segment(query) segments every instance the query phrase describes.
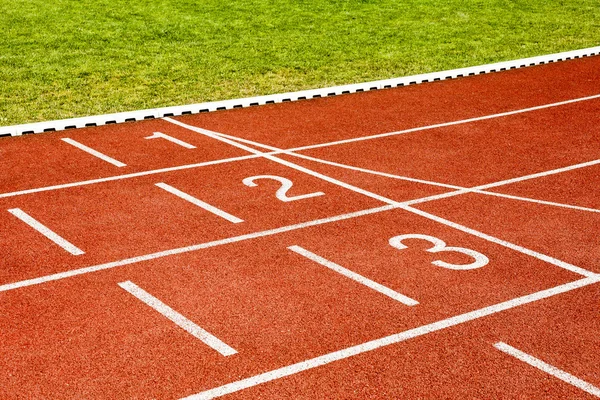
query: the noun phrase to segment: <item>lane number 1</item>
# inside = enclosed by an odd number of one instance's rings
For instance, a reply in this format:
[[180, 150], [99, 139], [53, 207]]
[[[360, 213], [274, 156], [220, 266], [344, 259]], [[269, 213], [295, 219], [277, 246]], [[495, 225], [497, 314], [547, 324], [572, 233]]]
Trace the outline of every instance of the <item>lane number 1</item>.
[[445, 252], [456, 252], [466, 254], [474, 259], [473, 263], [465, 264], [455, 264], [449, 263], [439, 260], [433, 261], [432, 264], [443, 268], [455, 270], [469, 270], [483, 267], [489, 263], [489, 259], [484, 255], [474, 250], [460, 247], [448, 247], [445, 242], [438, 238], [422, 234], [405, 234], [393, 237], [389, 240], [389, 244], [393, 247], [400, 250], [408, 248], [402, 241], [406, 239], [421, 239], [429, 242], [434, 246], [425, 251], [432, 253]]

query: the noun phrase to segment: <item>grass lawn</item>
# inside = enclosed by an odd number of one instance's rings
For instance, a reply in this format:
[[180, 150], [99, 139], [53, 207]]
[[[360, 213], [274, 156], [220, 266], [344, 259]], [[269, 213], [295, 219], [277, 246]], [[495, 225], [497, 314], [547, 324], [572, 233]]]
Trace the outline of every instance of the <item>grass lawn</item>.
[[242, 97], [372, 80], [474, 65], [600, 45], [600, 2], [596, 0], [346, 0], [237, 0], [233, 1], [215, 0], [0, 0], [0, 125], [4, 125]]

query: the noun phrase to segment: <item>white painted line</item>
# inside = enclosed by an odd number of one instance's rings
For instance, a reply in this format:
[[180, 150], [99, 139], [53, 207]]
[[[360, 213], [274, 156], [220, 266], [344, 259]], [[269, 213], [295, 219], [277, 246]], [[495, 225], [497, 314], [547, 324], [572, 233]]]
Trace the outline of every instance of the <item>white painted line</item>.
[[[211, 165], [233, 162], [261, 157], [262, 155], [253, 154], [244, 156], [236, 157], [206, 162], [152, 170], [103, 178], [71, 183], [59, 185], [55, 185], [0, 194], [0, 198], [10, 197], [48, 191], [93, 184], [116, 180], [127, 179], [166, 172], [196, 168]], [[499, 182], [492, 183], [478, 189], [489, 188], [515, 182], [519, 180], [532, 179], [552, 173], [558, 173], [573, 169], [586, 167], [600, 163], [600, 159], [567, 167], [541, 173]], [[333, 146], [341, 143], [339, 141], [314, 145], [304, 146], [282, 150], [273, 151], [268, 155], [287, 154], [308, 159], [309, 156], [293, 153], [296, 151], [307, 150], [313, 148], [313, 146], [322, 147]], [[455, 185], [451, 185], [405, 177], [407, 180], [444, 187], [455, 188]], [[382, 134], [387, 136], [406, 132], [399, 131]], [[376, 138], [377, 135], [370, 137], [356, 138], [356, 140], [363, 140]], [[429, 129], [432, 127], [422, 127], [420, 128], [413, 128], [419, 130]], [[250, 142], [244, 139], [236, 138], [237, 141]], [[575, 99], [572, 101], [581, 101], [589, 98], [583, 98], [581, 99]], [[230, 136], [214, 132], [225, 137]], [[550, 104], [542, 107], [550, 106], [554, 105]]]
[[161, 138], [171, 142], [188, 149], [194, 149], [197, 147], [181, 140], [168, 135], [161, 132], [155, 132], [150, 136], [144, 138], [147, 139], [152, 139]]
[[357, 273], [347, 269], [335, 263], [313, 253], [299, 246], [295, 245], [287, 248], [296, 253], [305, 257], [310, 260], [326, 267], [342, 275], [366, 286], [399, 302], [408, 306], [414, 306], [419, 304], [419, 302], [409, 297], [399, 293], [385, 286], [371, 280]]
[[512, 195], [496, 192], [481, 190], [486, 188], [500, 186], [508, 184], [537, 178], [558, 173], [600, 164], [600, 160], [596, 160], [566, 167], [534, 174], [527, 175], [520, 177], [479, 186], [468, 188], [431, 181], [412, 178], [353, 166], [334, 162], [301, 154], [290, 152], [284, 154], [342, 168], [395, 179], [455, 189], [456, 191], [444, 193], [405, 202], [408, 206], [468, 193], [475, 193], [516, 200], [571, 209], [589, 212], [600, 213], [599, 209], [585, 207], [562, 203], [548, 201]]
[[191, 203], [199, 207], [233, 223], [240, 223], [245, 221], [228, 213], [220, 209], [205, 202], [194, 197], [171, 186], [165, 183], [157, 183], [156, 186], [166, 191]]
[[318, 144], [304, 146], [288, 149], [288, 151], [299, 151], [325, 147], [362, 141], [400, 135], [415, 132], [435, 129], [465, 124], [492, 119], [499, 118], [551, 108], [569, 104], [592, 100], [596, 99], [600, 99], [600, 94], [573, 99], [552, 103], [537, 106], [477, 117], [430, 125], [421, 127], [417, 127], [404, 130], [353, 138]]
[[220, 101], [117, 113], [28, 124], [0, 127], [0, 135], [9, 134], [15, 136], [28, 132], [40, 133], [49, 130], [61, 131], [70, 127], [82, 128], [92, 125], [104, 125], [110, 123], [117, 123], [169, 116], [181, 115], [185, 113], [195, 113], [274, 103], [280, 103], [284, 101], [293, 101], [380, 89], [450, 79], [531, 66], [596, 55], [600, 54], [600, 47], [594, 47], [527, 58], [506, 61], [489, 64], [388, 79], [368, 82], [269, 95]]
[[[484, 189], [527, 180], [600, 164], [600, 160], [591, 161], [547, 171], [528, 175], [469, 188], [426, 180], [412, 178], [339, 163], [305, 155], [288, 150], [283, 150], [283, 154], [285, 154], [319, 163], [389, 178], [447, 188], [454, 189], [457, 191], [439, 194], [404, 202], [407, 205], [413, 205], [469, 193], [476, 193], [522, 201], [590, 212], [600, 213], [600, 210], [596, 209], [567, 204], [534, 199], [495, 192], [484, 191]], [[270, 150], [277, 149], [277, 148], [248, 140], [220, 133], [217, 134], [223, 137]]]
[[391, 210], [399, 207], [387, 205], [387, 206], [378, 207], [321, 219], [301, 223], [259, 232], [252, 233], [218, 240], [190, 246], [157, 252], [112, 262], [77, 269], [20, 281], [6, 284], [0, 285], [0, 292], [14, 290], [19, 288], [37, 285], [95, 272], [112, 269], [118, 267], [142, 262], [178, 254], [182, 254], [199, 250], [273, 235], [328, 223], [345, 220]]
[[580, 275], [587, 277], [597, 276], [592, 272], [577, 266], [529, 249], [495, 237], [486, 234], [459, 224], [437, 216], [409, 206], [402, 206], [402, 208], [413, 213], [447, 226], [464, 232], [488, 241], [511, 249], [521, 253], [551, 264]]
[[110, 157], [93, 149], [78, 142], [70, 138], [62, 138], [61, 140], [83, 151], [96, 157], [117, 167], [125, 167], [125, 164]]
[[0, 194], [0, 198], [5, 198], [56, 190], [108, 182], [129, 179], [163, 173], [191, 169], [198, 168], [206, 166], [215, 165], [232, 162], [258, 158], [261, 156], [255, 155], [246, 155], [237, 157], [184, 165], [164, 168], [133, 173], [113, 176], [108, 177], [57, 185], [36, 188]]
[[491, 188], [524, 181], [526, 180], [538, 178], [560, 173], [565, 172], [596, 165], [600, 164], [600, 159], [599, 159], [564, 167], [555, 169], [527, 175], [515, 178], [500, 181], [478, 186], [474, 188], [476, 189], [483, 190]]
[[7, 211], [31, 227], [56, 244], [62, 248], [66, 251], [73, 255], [81, 255], [86, 254], [82, 250], [78, 248], [57, 234], [23, 211], [18, 208], [14, 208]]
[[538, 369], [586, 392], [597, 397], [600, 397], [600, 388], [596, 387], [591, 384], [580, 379], [541, 360], [519, 350], [503, 342], [494, 343], [494, 347], [501, 351], [514, 357]]
[[[582, 268], [514, 244], [494, 237], [470, 228], [436, 216], [409, 206], [409, 204], [419, 200], [412, 200], [407, 202], [401, 203], [371, 192], [346, 183], [295, 164], [246, 146], [228, 137], [223, 137], [218, 133], [189, 125], [176, 121], [167, 118], [170, 122], [215, 139], [227, 143], [255, 154], [261, 154], [265, 158], [334, 184], [355, 192], [380, 201], [390, 205], [396, 206], [413, 213], [491, 242], [511, 249], [533, 257], [556, 266], [587, 277], [596, 274]], [[429, 199], [452, 195], [452, 192], [433, 196], [429, 196]], [[278, 149], [274, 147], [260, 144], [261, 146], [271, 149]], [[463, 189], [467, 191], [470, 189]]]
[[231, 356], [238, 352], [193, 322], [138, 286], [131, 281], [127, 281], [117, 284], [122, 288], [144, 303], [158, 312], [184, 330], [224, 356]]
[[186, 397], [185, 400], [200, 400], [211, 399], [233, 393], [268, 382], [279, 379], [354, 356], [441, 330], [517, 307], [599, 282], [600, 274], [596, 276], [582, 279], [555, 287], [469, 312], [378, 339], [320, 356], [294, 364], [234, 382]]
[[253, 154], [262, 156], [264, 158], [291, 168], [334, 184], [383, 202], [389, 204], [398, 204], [398, 203], [384, 197], [357, 187], [327, 176], [290, 162], [247, 146], [236, 141], [222, 136], [215, 132], [201, 128], [186, 124], [170, 118], [165, 118], [164, 120], [214, 139], [231, 145], [238, 148], [245, 150]]

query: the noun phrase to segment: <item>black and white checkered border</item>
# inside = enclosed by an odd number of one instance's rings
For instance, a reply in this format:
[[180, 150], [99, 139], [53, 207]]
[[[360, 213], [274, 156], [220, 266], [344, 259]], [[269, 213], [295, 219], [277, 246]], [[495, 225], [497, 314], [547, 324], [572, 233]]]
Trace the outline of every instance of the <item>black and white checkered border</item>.
[[0, 136], [19, 136], [25, 134], [46, 132], [135, 121], [238, 108], [332, 96], [351, 93], [390, 88], [414, 84], [451, 79], [544, 64], [548, 63], [591, 56], [600, 55], [600, 46], [589, 48], [534, 57], [458, 69], [362, 83], [262, 96], [186, 105], [117, 113], [19, 125], [0, 127]]

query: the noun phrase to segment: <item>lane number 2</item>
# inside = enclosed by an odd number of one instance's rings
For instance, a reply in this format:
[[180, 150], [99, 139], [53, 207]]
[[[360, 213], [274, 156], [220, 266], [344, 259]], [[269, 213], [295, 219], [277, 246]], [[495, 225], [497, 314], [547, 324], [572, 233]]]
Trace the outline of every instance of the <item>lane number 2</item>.
[[263, 179], [269, 179], [277, 181], [281, 183], [281, 187], [277, 190], [276, 194], [276, 198], [284, 202], [288, 202], [310, 198], [324, 195], [326, 193], [320, 192], [316, 192], [302, 195], [294, 196], [287, 196], [286, 193], [293, 185], [292, 181], [288, 179], [279, 176], [269, 175], [262, 175], [258, 176], [249, 177], [242, 180], [243, 184], [250, 187], [254, 187], [259, 186], [253, 181]]
[[470, 249], [459, 247], [452, 247], [446, 246], [446, 243], [440, 239], [428, 235], [420, 234], [406, 234], [393, 237], [389, 240], [389, 244], [400, 251], [409, 247], [401, 242], [406, 239], [421, 239], [429, 242], [434, 246], [425, 251], [432, 253], [445, 252], [456, 252], [466, 254], [474, 259], [473, 263], [465, 264], [453, 264], [438, 260], [432, 262], [434, 265], [445, 268], [455, 270], [469, 270], [483, 267], [489, 263], [489, 259], [484, 255], [476, 251]]

